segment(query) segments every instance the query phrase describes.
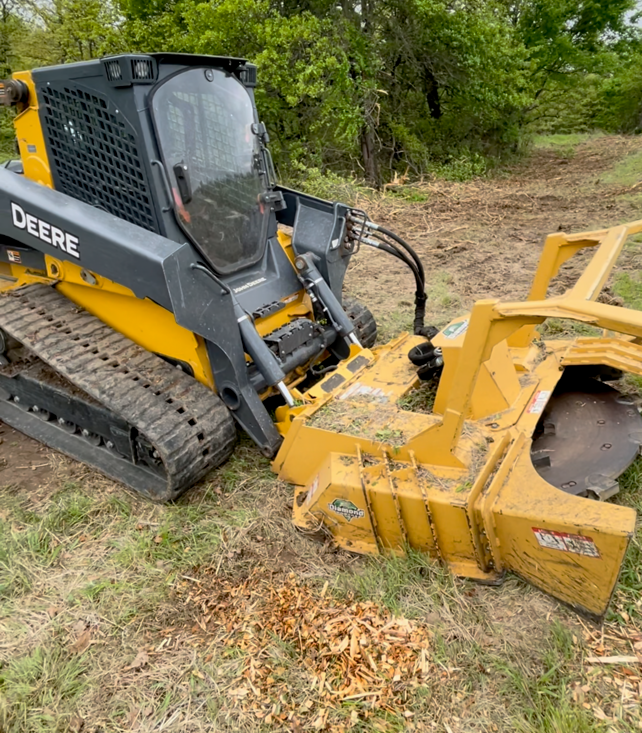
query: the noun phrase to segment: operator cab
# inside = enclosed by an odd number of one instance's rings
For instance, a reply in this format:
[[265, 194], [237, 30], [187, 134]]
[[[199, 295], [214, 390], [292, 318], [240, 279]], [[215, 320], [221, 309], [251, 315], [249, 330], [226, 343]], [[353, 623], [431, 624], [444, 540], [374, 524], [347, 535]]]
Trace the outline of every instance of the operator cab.
[[[352, 245], [346, 219], [349, 208], [280, 187], [276, 182], [265, 127], [258, 119], [254, 99], [257, 67], [240, 58], [165, 53], [122, 55], [31, 71], [37, 96], [46, 151], [41, 167], [49, 169], [56, 190], [181, 244], [188, 242], [195, 248], [194, 256], [233, 291], [244, 309], [254, 316], [300, 292], [301, 284], [289, 258], [277, 238], [278, 223], [292, 228], [292, 250], [299, 255], [309, 251], [317, 257], [319, 270], [339, 300]], [[39, 154], [20, 147], [23, 160]]]

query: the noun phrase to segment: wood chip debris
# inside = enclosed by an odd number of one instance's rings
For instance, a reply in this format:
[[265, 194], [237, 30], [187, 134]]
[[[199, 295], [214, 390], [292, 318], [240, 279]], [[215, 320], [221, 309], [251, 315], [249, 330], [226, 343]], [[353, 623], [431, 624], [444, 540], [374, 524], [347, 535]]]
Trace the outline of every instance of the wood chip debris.
[[[414, 714], [405, 707], [411, 704], [413, 692], [429, 678], [439, 677], [441, 672], [431, 660], [433, 633], [428, 624], [398, 617], [373, 602], [334, 598], [327, 591], [327, 583], [321, 590], [308, 587], [292, 573], [276, 585], [267, 575], [257, 572], [245, 580], [217, 578], [215, 583], [203, 583], [196, 587], [190, 582], [181, 586], [184, 601], [199, 609], [192, 632], [207, 635], [203, 641], [211, 650], [214, 646], [241, 660], [227, 690], [230, 705], [242, 713], [250, 712], [265, 723], [303, 725], [305, 729], [321, 730], [327, 728], [329, 714], [344, 707], [343, 718], [348, 705], [359, 705], [359, 716], [363, 721], [364, 711], [386, 711], [409, 719]], [[358, 720], [348, 716], [345, 729], [351, 728]], [[296, 675], [296, 685], [292, 684], [292, 674]]]
[[642, 664], [642, 657], [626, 655], [618, 655], [614, 656], [592, 657], [587, 657], [586, 662], [590, 664]]

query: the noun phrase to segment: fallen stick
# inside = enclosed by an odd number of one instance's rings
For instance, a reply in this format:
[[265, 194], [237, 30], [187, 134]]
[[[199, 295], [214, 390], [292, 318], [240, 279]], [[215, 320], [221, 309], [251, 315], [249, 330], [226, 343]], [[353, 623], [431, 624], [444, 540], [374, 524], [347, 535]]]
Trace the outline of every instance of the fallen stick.
[[606, 656], [604, 657], [587, 657], [586, 662], [590, 664], [642, 664], [642, 658], [637, 656]]

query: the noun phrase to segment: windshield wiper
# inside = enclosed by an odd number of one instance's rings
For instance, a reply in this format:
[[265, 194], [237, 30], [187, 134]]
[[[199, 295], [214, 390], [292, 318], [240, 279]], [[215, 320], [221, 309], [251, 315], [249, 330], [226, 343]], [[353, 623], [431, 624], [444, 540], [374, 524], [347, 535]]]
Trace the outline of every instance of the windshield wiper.
[[273, 188], [277, 183], [275, 170], [270, 151], [267, 145], [270, 139], [265, 124], [261, 122], [255, 123], [254, 122], [251, 127], [252, 132], [258, 139], [263, 161], [263, 172], [266, 177], [268, 188]]

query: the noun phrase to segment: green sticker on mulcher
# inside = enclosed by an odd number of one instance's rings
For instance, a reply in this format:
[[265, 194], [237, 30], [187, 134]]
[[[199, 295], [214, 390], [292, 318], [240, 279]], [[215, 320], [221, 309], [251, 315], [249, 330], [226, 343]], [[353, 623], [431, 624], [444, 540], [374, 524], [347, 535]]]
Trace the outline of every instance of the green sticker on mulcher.
[[357, 507], [354, 503], [348, 500], [338, 498], [328, 505], [331, 510], [345, 518], [349, 522], [355, 518], [359, 519], [365, 516], [365, 512]]
[[444, 337], [450, 339], [454, 339], [467, 331], [469, 320], [465, 319], [466, 320], [459, 321], [448, 326], [442, 332]]

